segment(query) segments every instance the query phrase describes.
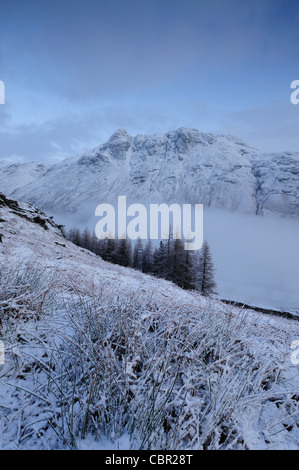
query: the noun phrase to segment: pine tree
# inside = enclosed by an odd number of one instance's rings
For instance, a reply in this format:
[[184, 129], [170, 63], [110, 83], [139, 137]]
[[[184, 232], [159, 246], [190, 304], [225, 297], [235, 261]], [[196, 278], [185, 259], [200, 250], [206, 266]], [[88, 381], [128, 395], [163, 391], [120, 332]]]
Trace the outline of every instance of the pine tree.
[[97, 250], [96, 254], [100, 256], [102, 259], [106, 260], [107, 241], [107, 238], [102, 238], [98, 240], [97, 249]]
[[68, 234], [68, 237], [70, 241], [72, 241], [75, 245], [80, 246], [81, 246], [81, 239], [82, 239], [80, 231], [78, 228], [71, 228]]
[[170, 275], [172, 282], [183, 288], [185, 280], [184, 263], [185, 253], [183, 240], [179, 239], [175, 239], [172, 244], [173, 248], [171, 254], [171, 266]]
[[76, 229], [72, 228], [68, 231], [67, 235], [68, 239], [72, 242], [74, 243], [74, 238], [75, 230]]
[[214, 280], [214, 272], [215, 270], [213, 264], [211, 252], [210, 248], [207, 242], [205, 240], [201, 249], [200, 258], [200, 262], [198, 274], [198, 290], [204, 295], [209, 295], [217, 292], [215, 290], [216, 288], [216, 284]]
[[91, 236], [90, 232], [88, 228], [86, 228], [83, 232], [83, 233], [81, 237], [81, 247], [86, 249], [89, 250], [91, 249]]
[[132, 266], [133, 268], [138, 270], [142, 271], [143, 259], [143, 244], [141, 239], [139, 238], [138, 238], [135, 243], [134, 248]]
[[142, 272], [147, 273], [152, 273], [153, 267], [153, 260], [152, 245], [152, 241], [149, 239], [147, 242], [145, 247], [143, 251], [142, 262]]
[[116, 252], [116, 243], [115, 239], [109, 238], [105, 238], [101, 239], [99, 243], [99, 254], [104, 260], [109, 262], [116, 263], [116, 257], [117, 259]]
[[95, 233], [94, 231], [91, 237], [90, 244], [90, 250], [94, 253], [98, 255], [99, 245], [99, 241]]
[[165, 247], [165, 260], [163, 270], [164, 268], [164, 273], [163, 277], [167, 280], [168, 280], [172, 281], [173, 265], [174, 242], [173, 239], [171, 232], [170, 235], [166, 242]]
[[152, 271], [153, 275], [154, 275], [161, 278], [166, 278], [166, 273], [167, 251], [166, 244], [165, 246], [163, 242], [161, 239], [159, 246], [160, 247], [155, 250], [153, 257], [153, 264]]
[[127, 267], [131, 266], [131, 245], [130, 241], [125, 238], [123, 239], [118, 239], [116, 242], [116, 248], [115, 253], [116, 251], [115, 263], [116, 263], [122, 266]]
[[184, 262], [184, 266], [183, 270], [184, 274], [184, 283], [183, 288], [189, 290], [195, 290], [196, 288], [196, 278], [195, 274], [196, 270], [196, 260], [197, 262], [196, 255], [197, 253], [193, 251], [187, 250], [185, 250]]

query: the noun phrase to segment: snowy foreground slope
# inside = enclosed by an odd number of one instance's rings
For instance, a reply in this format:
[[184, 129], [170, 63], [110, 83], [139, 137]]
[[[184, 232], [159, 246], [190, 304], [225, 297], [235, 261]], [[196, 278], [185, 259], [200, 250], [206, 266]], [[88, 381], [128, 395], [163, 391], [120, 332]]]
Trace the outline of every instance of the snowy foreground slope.
[[11, 164], [0, 161], [0, 190], [15, 199], [29, 202], [52, 214], [77, 213], [77, 218], [71, 218], [73, 223], [83, 220], [86, 225], [92, 216], [97, 205], [104, 202], [117, 203], [117, 195], [126, 195], [129, 202], [151, 202], [202, 203], [206, 207], [222, 208], [247, 214], [282, 215], [299, 218], [299, 172], [298, 168], [299, 154], [287, 152], [274, 154], [265, 154], [247, 145], [239, 139], [228, 135], [214, 135], [201, 132], [195, 129], [182, 128], [163, 134], [130, 136], [125, 129], [120, 129], [113, 134], [107, 142], [97, 147], [92, 151], [77, 158], [70, 158], [53, 165], [40, 165], [36, 163]]
[[27, 204], [18, 204], [0, 196], [0, 302], [1, 338], [5, 346], [5, 363], [0, 366], [0, 448], [31, 449], [80, 448], [137, 449], [299, 449], [299, 367], [292, 364], [290, 343], [299, 338], [299, 322], [234, 308], [214, 299], [207, 299], [193, 292], [186, 292], [165, 281], [155, 279], [135, 271], [106, 263], [94, 255], [73, 245], [64, 239], [59, 228], [47, 217]]

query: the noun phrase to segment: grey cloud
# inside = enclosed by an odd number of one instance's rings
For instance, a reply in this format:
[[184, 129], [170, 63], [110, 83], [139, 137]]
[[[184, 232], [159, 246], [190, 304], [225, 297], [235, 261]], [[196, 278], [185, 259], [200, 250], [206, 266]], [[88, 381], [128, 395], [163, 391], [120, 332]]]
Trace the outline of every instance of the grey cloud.
[[257, 107], [232, 113], [228, 113], [221, 118], [221, 127], [224, 132], [230, 133], [238, 136], [245, 140], [248, 144], [252, 145], [265, 152], [290, 151], [299, 152], [299, 105], [292, 105], [286, 98], [286, 102], [280, 102], [272, 103], [267, 106]]
[[120, 106], [107, 106], [97, 111], [92, 111], [78, 115], [74, 114], [46, 121], [39, 124], [27, 124], [3, 127], [0, 131], [0, 159], [7, 159], [11, 158], [23, 160], [36, 160], [44, 162], [52, 162], [88, 151], [106, 141], [117, 128], [126, 128], [133, 136], [140, 132], [153, 133], [159, 131], [164, 132], [180, 126], [180, 120], [174, 118], [169, 114], [155, 107], [141, 106], [130, 108]]

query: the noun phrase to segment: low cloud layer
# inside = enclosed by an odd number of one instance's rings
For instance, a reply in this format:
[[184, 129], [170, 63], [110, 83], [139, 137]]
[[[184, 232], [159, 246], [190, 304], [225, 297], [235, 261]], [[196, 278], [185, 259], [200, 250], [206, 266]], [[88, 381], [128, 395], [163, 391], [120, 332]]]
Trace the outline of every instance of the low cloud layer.
[[298, 289], [299, 269], [299, 221], [285, 218], [267, 218], [245, 215], [214, 209], [206, 209], [204, 213], [204, 235], [210, 243], [216, 267], [216, 278], [218, 282], [218, 289], [221, 297], [247, 302], [254, 305], [285, 310], [292, 309], [299, 311], [299, 293]]

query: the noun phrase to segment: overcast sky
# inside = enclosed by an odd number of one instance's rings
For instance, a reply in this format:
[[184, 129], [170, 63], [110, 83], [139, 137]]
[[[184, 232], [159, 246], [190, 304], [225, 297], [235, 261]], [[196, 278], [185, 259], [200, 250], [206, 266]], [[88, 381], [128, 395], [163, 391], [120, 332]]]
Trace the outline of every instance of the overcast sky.
[[290, 83], [299, 78], [298, 46], [299, 42], [299, 0], [205, 0], [0, 0], [0, 80], [4, 81], [6, 103], [0, 106], [0, 159], [23, 160], [35, 160], [53, 162], [65, 157], [78, 154], [104, 142], [118, 127], [126, 128], [130, 134], [164, 132], [181, 127], [192, 127], [206, 132], [231, 134], [264, 151], [299, 150], [299, 107], [290, 103]]

